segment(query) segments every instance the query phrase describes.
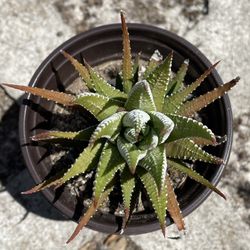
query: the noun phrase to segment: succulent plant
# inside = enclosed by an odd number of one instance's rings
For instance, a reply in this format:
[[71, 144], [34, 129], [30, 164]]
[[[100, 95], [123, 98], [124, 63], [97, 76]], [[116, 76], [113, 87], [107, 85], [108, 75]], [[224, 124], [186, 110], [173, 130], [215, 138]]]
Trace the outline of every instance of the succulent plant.
[[108, 197], [119, 179], [123, 201], [124, 215], [122, 230], [126, 227], [133, 212], [133, 195], [138, 195], [142, 184], [151, 202], [163, 233], [165, 235], [167, 210], [180, 231], [184, 229], [184, 223], [168, 170], [175, 169], [211, 189], [224, 198], [224, 194], [188, 165], [192, 162], [199, 161], [214, 164], [221, 164], [223, 160], [202, 150], [203, 146], [208, 145], [217, 146], [220, 142], [210, 129], [194, 118], [199, 111], [231, 89], [238, 82], [239, 78], [234, 79], [196, 98], [191, 95], [202, 83], [218, 63], [214, 64], [192, 83], [187, 85], [184, 80], [188, 67], [189, 61], [184, 61], [177, 72], [173, 73], [171, 69], [173, 57], [173, 51], [163, 60], [159, 59], [154, 53], [144, 70], [140, 70], [139, 59], [133, 61], [132, 57], [128, 30], [123, 12], [121, 14], [123, 45], [122, 71], [117, 75], [115, 87], [101, 76], [87, 63], [82, 64], [64, 51], [61, 52], [72, 64], [78, 72], [88, 90], [79, 95], [75, 95], [33, 87], [10, 84], [3, 85], [36, 95], [66, 106], [81, 106], [92, 114], [98, 122], [96, 126], [91, 126], [78, 132], [49, 131], [33, 136], [32, 139], [36, 141], [52, 140], [56, 138], [89, 142], [72, 166], [64, 173], [61, 172], [23, 193], [30, 194], [52, 186], [59, 187], [78, 175], [88, 173], [94, 170], [95, 174], [92, 202], [81, 218], [77, 227], [68, 241], [69, 243], [88, 222], [98, 208]]

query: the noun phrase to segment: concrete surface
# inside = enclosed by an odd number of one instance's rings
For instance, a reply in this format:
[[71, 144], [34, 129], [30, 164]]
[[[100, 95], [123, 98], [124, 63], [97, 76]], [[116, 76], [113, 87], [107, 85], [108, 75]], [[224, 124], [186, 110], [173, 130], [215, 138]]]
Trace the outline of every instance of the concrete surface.
[[[0, 82], [28, 83], [33, 73], [43, 59], [56, 47], [75, 34], [95, 26], [119, 21], [118, 11], [122, 8], [127, 12], [128, 20], [133, 21], [153, 24], [173, 31], [183, 36], [198, 47], [213, 61], [223, 59], [217, 69], [225, 82], [238, 75], [242, 77], [240, 83], [230, 94], [234, 115], [234, 130], [235, 134], [233, 148], [230, 160], [219, 186], [227, 196], [227, 203], [213, 193], [202, 206], [185, 219], [187, 227], [187, 234], [178, 239], [164, 239], [160, 232], [128, 237], [116, 238], [103, 244], [106, 235], [85, 229], [77, 239], [69, 246], [63, 245], [75, 226], [75, 222], [67, 221], [54, 210], [40, 194], [30, 197], [22, 197], [19, 192], [31, 186], [32, 182], [24, 166], [18, 143], [18, 98], [21, 93], [13, 92], [7, 93], [0, 88], [0, 153], [0, 249], [77, 249], [81, 250], [100, 249], [244, 249], [250, 249], [250, 131], [249, 127], [250, 105], [250, 72], [249, 68], [250, 62], [250, 2], [246, 0], [239, 1], [227, 0], [209, 0], [209, 10], [205, 0], [139, 0], [129, 1], [107, 0], [46, 0], [42, 1], [34, 0], [0, 0]], [[178, 235], [174, 227], [170, 227], [168, 233], [169, 237]]]

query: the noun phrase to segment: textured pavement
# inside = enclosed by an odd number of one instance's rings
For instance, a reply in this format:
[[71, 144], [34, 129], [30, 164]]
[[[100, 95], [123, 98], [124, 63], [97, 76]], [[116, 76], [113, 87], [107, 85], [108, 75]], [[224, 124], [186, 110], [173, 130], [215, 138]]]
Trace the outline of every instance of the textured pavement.
[[[219, 187], [227, 196], [226, 202], [213, 193], [201, 206], [185, 219], [187, 227], [187, 233], [178, 239], [164, 239], [160, 232], [114, 239], [103, 244], [106, 235], [84, 229], [76, 240], [68, 246], [63, 245], [67, 238], [75, 227], [75, 223], [66, 220], [39, 194], [27, 197], [21, 196], [20, 192], [33, 184], [23, 162], [18, 141], [18, 114], [20, 93], [14, 91], [6, 92], [0, 89], [0, 235], [0, 250], [27, 249], [75, 249], [79, 250], [102, 249], [232, 249], [250, 249], [250, 103], [250, 66], [250, 1], [214, 0], [209, 0], [209, 9], [205, 0], [142, 0], [126, 1], [110, 0], [46, 0], [42, 1], [34, 0], [0, 0], [0, 82], [10, 82], [23, 84], [28, 83], [33, 73], [42, 61], [52, 50], [75, 34], [96, 26], [109, 23], [119, 22], [119, 9], [125, 9], [128, 21], [148, 23], [168, 29], [182, 36], [198, 47], [212, 62], [223, 60], [218, 67], [218, 71], [225, 82], [239, 75], [241, 80], [238, 86], [229, 93], [234, 115], [234, 142], [231, 157]], [[169, 237], [179, 235], [172, 225], [167, 232]]]

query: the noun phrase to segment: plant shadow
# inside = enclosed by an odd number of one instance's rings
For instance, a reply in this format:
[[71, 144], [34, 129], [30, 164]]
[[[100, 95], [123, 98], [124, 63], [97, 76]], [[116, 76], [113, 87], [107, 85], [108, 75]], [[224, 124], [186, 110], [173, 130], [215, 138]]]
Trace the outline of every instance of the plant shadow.
[[21, 192], [30, 188], [35, 185], [35, 184], [25, 166], [21, 151], [19, 140], [18, 126], [19, 114], [19, 108], [18, 102], [13, 102], [5, 94], [6, 103], [1, 104], [2, 111], [0, 125], [0, 153], [0, 192], [8, 192], [14, 199], [17, 202], [23, 207], [25, 208], [26, 212], [22, 219], [23, 221], [30, 212], [49, 219], [56, 220], [66, 220], [66, 218], [61, 215], [59, 211], [50, 204], [42, 194], [38, 193], [31, 196], [27, 195], [22, 195]]

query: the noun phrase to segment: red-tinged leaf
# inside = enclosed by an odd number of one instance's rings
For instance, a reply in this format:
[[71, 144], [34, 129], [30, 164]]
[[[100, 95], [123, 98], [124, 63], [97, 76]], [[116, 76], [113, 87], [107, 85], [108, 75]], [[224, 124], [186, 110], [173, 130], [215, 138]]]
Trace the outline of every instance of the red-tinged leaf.
[[125, 17], [123, 12], [121, 10], [121, 17], [123, 42], [123, 61], [122, 66], [123, 84], [124, 92], [127, 93], [129, 92], [132, 86], [132, 82], [133, 74], [132, 76], [133, 71], [132, 64], [132, 59], [130, 43], [129, 35], [128, 30], [126, 23]]
[[184, 102], [193, 91], [200, 86], [200, 85], [204, 80], [212, 71], [217, 65], [220, 62], [217, 62], [208, 69], [199, 77], [192, 83], [185, 88], [177, 92], [170, 95], [166, 95], [163, 108], [163, 113], [166, 114], [175, 114], [179, 109]]
[[159, 221], [162, 232], [165, 238], [166, 217], [167, 199], [167, 193], [166, 186], [163, 187], [161, 193], [158, 192], [158, 189], [154, 179], [150, 173], [143, 168], [142, 167], [138, 167], [137, 173], [139, 176], [146, 190], [151, 202], [152, 202], [153, 207]]
[[92, 202], [92, 203], [86, 212], [81, 218], [78, 225], [77, 226], [73, 233], [67, 241], [66, 244], [70, 243], [79, 233], [88, 223], [91, 218], [94, 214], [98, 208], [107, 198], [113, 189], [114, 187], [114, 178], [109, 184], [106, 189], [102, 194], [99, 199], [96, 203]]
[[53, 101], [60, 104], [68, 106], [75, 105], [75, 97], [72, 95], [52, 90], [43, 89], [35, 87], [25, 86], [21, 85], [11, 84], [4, 83], [3, 85], [9, 87], [26, 92], [43, 98], [49, 100]]
[[167, 209], [170, 215], [177, 227], [179, 231], [184, 230], [185, 230], [185, 226], [182, 214], [173, 188], [169, 176], [166, 176], [167, 194], [168, 194], [167, 199]]
[[184, 79], [188, 68], [189, 62], [189, 60], [185, 60], [181, 66], [176, 74], [170, 82], [168, 86], [167, 94], [169, 95], [178, 91], [184, 88]]
[[73, 140], [84, 141], [89, 141], [90, 138], [96, 127], [97, 126], [92, 126], [77, 132], [73, 132], [55, 131], [47, 131], [33, 136], [30, 138], [34, 141], [56, 141], [59, 139]]
[[21, 192], [21, 194], [32, 194], [40, 191], [45, 189], [49, 187], [55, 186], [61, 183], [61, 178], [63, 177], [64, 173], [64, 171], [62, 171], [56, 174], [56, 175], [52, 177], [47, 180], [46, 180], [30, 189], [26, 191]]
[[126, 165], [125, 167], [121, 174], [121, 187], [122, 191], [123, 201], [125, 216], [123, 224], [123, 228], [126, 226], [129, 219], [130, 214], [131, 200], [132, 196], [135, 186], [135, 179], [134, 175], [131, 174], [129, 169]]
[[213, 90], [192, 100], [187, 102], [182, 105], [177, 113], [178, 114], [189, 117], [194, 115], [196, 112], [200, 111], [200, 110], [216, 100], [217, 99], [222, 96], [227, 92], [233, 87], [235, 86], [240, 79], [241, 78], [237, 77], [229, 82], [224, 84]]
[[71, 63], [78, 72], [83, 81], [86, 82], [87, 85], [89, 89], [92, 89], [90, 76], [89, 75], [87, 68], [79, 62], [76, 59], [66, 52], [62, 50], [61, 52]]

